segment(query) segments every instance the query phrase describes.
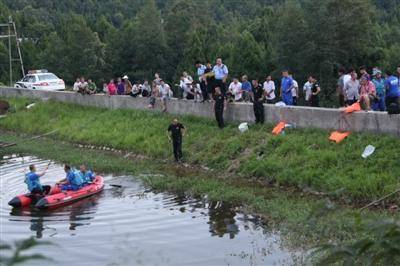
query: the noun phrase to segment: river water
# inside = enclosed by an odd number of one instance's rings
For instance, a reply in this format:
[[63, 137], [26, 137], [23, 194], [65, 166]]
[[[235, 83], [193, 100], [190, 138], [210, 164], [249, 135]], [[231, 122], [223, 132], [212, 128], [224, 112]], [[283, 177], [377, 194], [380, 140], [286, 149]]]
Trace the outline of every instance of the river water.
[[[39, 253], [53, 259], [49, 262], [37, 261], [29, 261], [28, 265], [99, 265], [290, 265], [295, 263], [297, 254], [282, 247], [279, 234], [273, 232], [257, 217], [240, 213], [233, 207], [221, 202], [210, 202], [205, 199], [198, 199], [167, 193], [157, 193], [145, 187], [138, 178], [130, 176], [119, 176], [105, 175], [106, 185], [104, 191], [97, 195], [58, 209], [43, 211], [32, 209], [12, 209], [7, 203], [11, 198], [26, 191], [26, 186], [22, 180], [29, 164], [35, 163], [39, 171], [47, 165], [48, 161], [31, 156], [13, 156], [2, 158], [0, 168], [1, 183], [0, 192], [0, 231], [1, 241], [11, 244], [15, 241], [29, 238], [31, 236], [51, 242], [53, 245], [37, 246], [27, 253]], [[46, 175], [42, 177], [42, 184], [51, 184], [64, 177], [62, 165], [52, 163]]]

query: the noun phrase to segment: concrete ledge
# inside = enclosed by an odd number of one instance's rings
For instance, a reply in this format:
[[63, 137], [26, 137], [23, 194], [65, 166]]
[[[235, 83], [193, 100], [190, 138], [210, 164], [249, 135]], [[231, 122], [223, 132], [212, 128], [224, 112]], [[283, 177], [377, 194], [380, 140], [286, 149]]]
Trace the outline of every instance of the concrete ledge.
[[[343, 115], [343, 113], [337, 109], [323, 108], [299, 107], [279, 107], [265, 104], [265, 115], [266, 121], [275, 123], [281, 121], [296, 124], [297, 127], [306, 128], [317, 128], [333, 130], [342, 130], [360, 132], [385, 133], [400, 136], [400, 115], [389, 115], [385, 112], [366, 112], [362, 111], [348, 115]], [[0, 97], [21, 97], [30, 98], [49, 99], [86, 106], [90, 106], [114, 109], [135, 109], [148, 110], [149, 98], [134, 98], [127, 96], [83, 95], [73, 92], [52, 92], [35, 90], [0, 87]], [[172, 99], [168, 104], [168, 112], [177, 115], [190, 114], [203, 117], [214, 118], [214, 114], [212, 110], [212, 104], [208, 103], [197, 103], [193, 101], [189, 101]], [[254, 122], [253, 106], [249, 103], [236, 103], [229, 105], [225, 114], [225, 119], [229, 121], [244, 122]], [[156, 109], [160, 110], [160, 102], [156, 101]]]

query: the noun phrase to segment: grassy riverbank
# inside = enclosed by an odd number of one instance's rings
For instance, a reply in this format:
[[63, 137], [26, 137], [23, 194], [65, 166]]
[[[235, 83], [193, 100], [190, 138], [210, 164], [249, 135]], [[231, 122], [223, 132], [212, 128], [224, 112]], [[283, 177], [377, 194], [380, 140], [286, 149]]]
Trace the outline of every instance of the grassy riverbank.
[[235, 206], [243, 206], [245, 211], [258, 213], [265, 218], [269, 226], [275, 230], [279, 230], [288, 241], [284, 241], [288, 246], [309, 248], [316, 244], [320, 244], [329, 241], [356, 239], [364, 235], [362, 228], [371, 220], [391, 216], [387, 211], [372, 211], [360, 212], [356, 209], [335, 204], [322, 197], [307, 195], [288, 190], [283, 192], [281, 189], [258, 186], [243, 179], [218, 178], [218, 171], [206, 171], [174, 165], [173, 166], [160, 160], [139, 159], [108, 151], [90, 150], [76, 147], [66, 142], [62, 142], [49, 139], [30, 139], [28, 135], [17, 135], [2, 132], [0, 141], [15, 142], [19, 145], [0, 149], [0, 157], [12, 154], [33, 154], [40, 157], [54, 160], [60, 163], [69, 163], [73, 165], [79, 165], [83, 161], [98, 171], [117, 174], [163, 174], [161, 175], [140, 175], [143, 181], [154, 189], [171, 191], [196, 196], [207, 196], [209, 200], [227, 202]]
[[[272, 184], [287, 187], [294, 187], [307, 191], [319, 191], [329, 194], [331, 198], [338, 198], [352, 202], [367, 202], [394, 190], [399, 185], [400, 162], [400, 139], [390, 136], [355, 133], [339, 145], [328, 142], [329, 131], [314, 129], [297, 129], [280, 136], [274, 136], [270, 134], [273, 125], [252, 126], [248, 132], [240, 134], [236, 125], [231, 125], [222, 131], [216, 128], [214, 121], [184, 115], [181, 120], [188, 128], [189, 133], [184, 142], [184, 154], [187, 161], [192, 164], [201, 164], [216, 170], [222, 175], [232, 178], [257, 179], [266, 184]], [[39, 102], [32, 108], [28, 110], [24, 106], [33, 101], [26, 99], [9, 99], [15, 112], [0, 120], [0, 129], [29, 134], [41, 134], [54, 130], [59, 130], [50, 136], [54, 139], [100, 146], [106, 146], [129, 151], [157, 159], [171, 158], [170, 146], [165, 135], [165, 131], [172, 117], [155, 112], [127, 110], [112, 110], [90, 107], [85, 107], [57, 102]], [[378, 150], [368, 159], [361, 158], [361, 154], [367, 144], [373, 144]]]

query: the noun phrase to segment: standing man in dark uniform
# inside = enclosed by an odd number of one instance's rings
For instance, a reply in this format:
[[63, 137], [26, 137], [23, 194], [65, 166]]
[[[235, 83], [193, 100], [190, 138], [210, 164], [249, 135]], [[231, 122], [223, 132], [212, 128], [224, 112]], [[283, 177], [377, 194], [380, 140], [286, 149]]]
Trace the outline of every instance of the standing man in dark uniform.
[[216, 120], [220, 129], [223, 129], [224, 127], [223, 113], [226, 109], [226, 99], [224, 95], [222, 94], [220, 86], [215, 88], [214, 104], [214, 108]]
[[264, 109], [264, 105], [263, 104], [265, 100], [265, 92], [263, 88], [257, 79], [253, 79], [252, 81], [253, 107], [255, 116], [255, 120], [256, 124], [259, 123], [263, 124], [265, 119]]
[[174, 118], [172, 122], [169, 126], [167, 130], [168, 139], [173, 142], [172, 143], [173, 147], [173, 151], [176, 162], [180, 162], [183, 156], [182, 153], [182, 138], [185, 134], [185, 128], [183, 124], [179, 123], [177, 118]]

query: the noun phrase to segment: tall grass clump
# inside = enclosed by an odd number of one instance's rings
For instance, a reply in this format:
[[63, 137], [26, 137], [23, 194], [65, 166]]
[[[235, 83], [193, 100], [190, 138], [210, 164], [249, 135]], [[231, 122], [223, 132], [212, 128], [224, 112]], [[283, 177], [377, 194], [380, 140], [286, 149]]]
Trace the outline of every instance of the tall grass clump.
[[396, 265], [400, 265], [400, 222], [392, 219], [388, 220], [383, 220], [381, 219], [369, 224], [366, 229], [369, 234], [368, 237], [358, 240], [348, 244], [333, 244], [323, 245], [314, 252], [314, 256], [318, 258], [318, 265]]

